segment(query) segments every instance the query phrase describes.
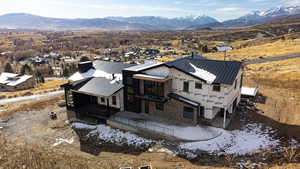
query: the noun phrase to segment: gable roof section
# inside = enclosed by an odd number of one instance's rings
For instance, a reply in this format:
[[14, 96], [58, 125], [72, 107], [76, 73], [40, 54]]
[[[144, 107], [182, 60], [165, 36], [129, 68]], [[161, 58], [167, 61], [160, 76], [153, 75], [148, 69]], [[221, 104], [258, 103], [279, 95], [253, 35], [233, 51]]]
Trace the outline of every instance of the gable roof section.
[[79, 83], [73, 85], [72, 89], [76, 91], [88, 94], [99, 96], [103, 96], [108, 97], [119, 91], [119, 90], [123, 88], [123, 85], [121, 81], [120, 82], [112, 83], [112, 81], [108, 79], [104, 78], [96, 77], [95, 78], [91, 78]]
[[198, 79], [206, 81], [208, 83], [216, 83], [232, 85], [237, 77], [238, 73], [242, 67], [242, 63], [237, 61], [230, 61], [210, 60], [196, 55], [186, 57], [182, 58], [172, 61], [164, 63], [148, 64], [144, 64], [135, 66], [125, 69], [125, 70], [138, 72], [152, 69], [163, 66], [166, 66], [170, 68], [174, 68], [189, 75]]
[[119, 73], [121, 74], [123, 69], [128, 68], [136, 65], [134, 64], [127, 64], [120, 62], [111, 62], [107, 61], [95, 60], [93, 63], [94, 67], [96, 70], [100, 70], [111, 74], [115, 74]]
[[1, 72], [0, 79], [0, 84], [1, 84], [9, 86], [16, 86], [21, 84], [31, 78], [33, 77], [30, 75], [20, 75], [12, 73], [3, 72], [2, 74]]
[[[242, 62], [232, 61], [220, 61], [216, 60], [200, 59], [196, 59], [189, 57], [185, 57], [187, 58], [184, 58], [169, 62], [165, 63], [168, 67], [172, 67], [189, 74], [199, 79], [207, 81], [211, 80], [211, 83], [229, 84], [229, 85], [233, 84], [235, 80], [238, 73], [242, 66]], [[203, 78], [205, 77], [197, 76], [197, 71], [195, 67], [209, 73], [205, 73], [211, 77], [207, 76], [208, 79]], [[214, 77], [216, 78], [212, 78], [212, 75], [216, 76]]]
[[87, 71], [83, 73], [79, 72], [77, 72], [72, 75], [68, 78], [71, 81], [77, 81], [93, 77], [104, 77], [109, 79], [113, 79], [112, 74], [119, 74], [120, 80], [122, 80], [121, 76], [122, 72], [123, 69], [134, 66], [136, 64], [127, 64], [119, 62], [113, 62], [97, 60], [93, 62], [93, 67]]

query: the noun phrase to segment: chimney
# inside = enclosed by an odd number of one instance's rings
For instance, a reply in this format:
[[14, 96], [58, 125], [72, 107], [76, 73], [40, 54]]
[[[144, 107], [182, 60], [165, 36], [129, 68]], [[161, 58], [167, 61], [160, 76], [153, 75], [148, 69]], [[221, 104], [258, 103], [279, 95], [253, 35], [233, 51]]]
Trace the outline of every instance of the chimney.
[[82, 62], [78, 63], [78, 70], [80, 73], [84, 73], [91, 69], [92, 67], [93, 69], [93, 62], [92, 61], [88, 61], [86, 62]]
[[197, 57], [197, 56], [196, 52], [192, 52], [191, 58], [194, 59], [198, 58]]

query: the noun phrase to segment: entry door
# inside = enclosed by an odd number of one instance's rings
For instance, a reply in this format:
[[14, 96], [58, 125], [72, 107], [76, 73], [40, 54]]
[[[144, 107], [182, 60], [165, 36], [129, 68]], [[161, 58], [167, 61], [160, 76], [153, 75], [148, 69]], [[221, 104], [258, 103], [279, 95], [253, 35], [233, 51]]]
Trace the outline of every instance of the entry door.
[[145, 113], [148, 114], [149, 114], [149, 102], [147, 101], [145, 101]]

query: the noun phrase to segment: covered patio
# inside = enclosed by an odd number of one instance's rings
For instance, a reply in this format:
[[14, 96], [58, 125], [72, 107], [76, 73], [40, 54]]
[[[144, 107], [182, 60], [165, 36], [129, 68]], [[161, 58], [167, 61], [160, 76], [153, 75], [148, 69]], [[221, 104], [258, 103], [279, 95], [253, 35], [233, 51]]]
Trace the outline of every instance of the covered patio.
[[131, 131], [134, 132], [148, 135], [148, 134], [152, 135], [154, 132], [156, 137], [157, 136], [173, 140], [186, 142], [203, 141], [207, 141], [213, 139], [222, 135], [222, 129], [217, 128], [204, 125], [192, 126], [183, 125], [179, 125], [169, 122], [163, 121], [159, 118], [158, 118], [144, 114], [138, 114], [130, 112], [120, 112], [108, 118], [107, 123], [113, 127]]

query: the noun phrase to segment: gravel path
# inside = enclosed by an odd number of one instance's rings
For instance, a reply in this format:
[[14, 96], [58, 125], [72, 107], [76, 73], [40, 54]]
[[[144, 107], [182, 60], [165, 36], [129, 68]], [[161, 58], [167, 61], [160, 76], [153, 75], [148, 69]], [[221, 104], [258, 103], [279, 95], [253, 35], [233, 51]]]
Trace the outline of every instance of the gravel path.
[[62, 96], [64, 93], [64, 91], [62, 90], [58, 91], [52, 92], [41, 94], [28, 96], [16, 97], [17, 98], [4, 99], [0, 100], [0, 105], [7, 104], [12, 104], [17, 103], [30, 101], [34, 101], [42, 99], [55, 97], [60, 96]]
[[281, 56], [266, 58], [256, 59], [244, 62], [244, 65], [256, 64], [269, 62], [276, 61], [291, 59], [300, 57], [300, 53], [296, 53], [298, 54], [294, 54]]

